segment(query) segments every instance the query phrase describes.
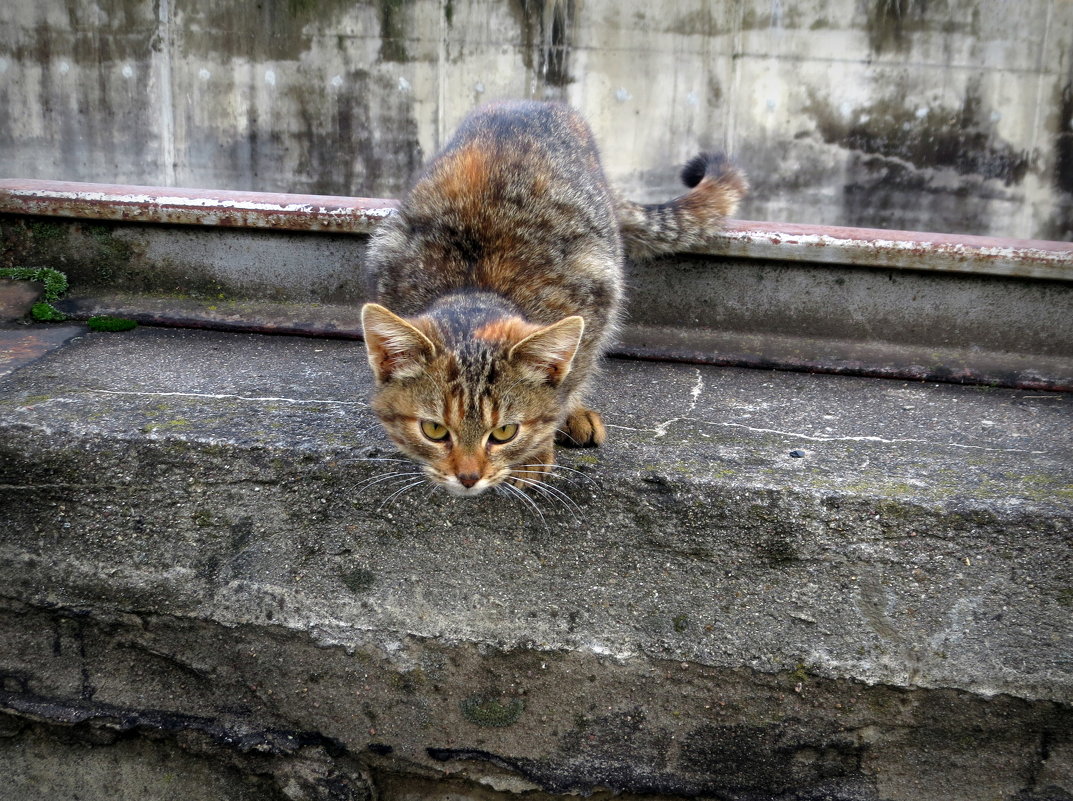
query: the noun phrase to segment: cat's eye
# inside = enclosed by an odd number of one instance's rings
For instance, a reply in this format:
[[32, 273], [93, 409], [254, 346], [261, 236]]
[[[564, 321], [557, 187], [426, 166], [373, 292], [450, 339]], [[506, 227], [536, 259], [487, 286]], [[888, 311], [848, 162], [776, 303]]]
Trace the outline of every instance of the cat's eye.
[[492, 430], [489, 435], [492, 442], [500, 444], [506, 443], [515, 437], [519, 428], [518, 424], [510, 423], [498, 427]]
[[420, 428], [423, 435], [430, 440], [438, 442], [444, 441], [449, 438], [449, 432], [446, 426], [440, 423], [429, 420], [423, 420], [420, 424]]

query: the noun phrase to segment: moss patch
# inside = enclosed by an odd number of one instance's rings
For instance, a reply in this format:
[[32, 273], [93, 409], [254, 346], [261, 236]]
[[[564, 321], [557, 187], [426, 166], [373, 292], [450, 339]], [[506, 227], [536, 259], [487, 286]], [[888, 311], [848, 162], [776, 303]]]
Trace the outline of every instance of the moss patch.
[[32, 281], [41, 283], [44, 288], [42, 300], [32, 306], [31, 315], [36, 321], [56, 322], [65, 320], [66, 316], [52, 305], [68, 287], [68, 279], [64, 273], [50, 268], [16, 268], [0, 268], [0, 278]]
[[524, 710], [524, 701], [519, 698], [513, 698], [506, 701], [490, 696], [479, 694], [463, 700], [460, 704], [460, 708], [464, 717], [470, 722], [483, 727], [506, 727], [516, 723]]
[[87, 323], [88, 327], [93, 331], [100, 332], [118, 332], [130, 330], [136, 327], [138, 323], [131, 319], [101, 315], [90, 317]]

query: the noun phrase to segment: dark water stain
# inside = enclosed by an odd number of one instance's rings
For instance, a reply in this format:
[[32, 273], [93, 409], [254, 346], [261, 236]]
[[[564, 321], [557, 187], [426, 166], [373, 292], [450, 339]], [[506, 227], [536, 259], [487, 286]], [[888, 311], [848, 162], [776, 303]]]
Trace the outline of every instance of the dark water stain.
[[860, 776], [863, 751], [850, 743], [849, 739], [836, 734], [802, 742], [788, 726], [753, 726], [742, 724], [718, 724], [699, 727], [684, 738], [680, 754], [680, 769], [705, 776], [710, 781], [717, 778], [720, 785], [735, 787], [742, 790], [760, 790], [768, 792], [785, 792], [795, 788], [800, 789], [830, 779]]
[[[952, 10], [946, 3], [935, 3], [931, 0], [868, 0], [864, 28], [868, 36], [870, 48], [874, 54], [881, 55], [888, 52], [901, 54], [909, 51], [914, 33], [924, 31], [952, 34], [960, 32], [973, 36], [979, 36], [980, 10], [974, 7], [966, 13], [963, 9]], [[939, 5], [938, 11], [929, 18], [928, 13], [932, 5]]]
[[1057, 106], [1059, 111], [1055, 135], [1055, 165], [1054, 178], [1056, 187], [1066, 193], [1073, 194], [1073, 80], [1060, 88]]
[[314, 72], [312, 80], [291, 82], [278, 87], [279, 97], [257, 102], [257, 93], [251, 90], [248, 114], [223, 131], [204, 126], [191, 114], [180, 162], [189, 165], [185, 180], [212, 182], [232, 189], [375, 197], [398, 197], [404, 193], [421, 166], [423, 155], [418, 136], [411, 94], [400, 91], [392, 79], [360, 68], [343, 72], [336, 87]]
[[909, 33], [912, 29], [923, 27], [923, 20], [927, 7], [927, 0], [871, 0], [865, 25], [871, 50], [878, 54], [888, 51], [904, 52], [909, 46]]
[[354, 0], [260, 0], [239, 4], [219, 3], [214, 0], [188, 0], [182, 4], [182, 13], [175, 18], [183, 25], [179, 39], [185, 52], [195, 57], [211, 54], [227, 59], [244, 57], [256, 62], [275, 60], [298, 60], [309, 48], [316, 31], [330, 32], [338, 18], [355, 6]]
[[881, 99], [868, 106], [857, 109], [848, 120], [813, 94], [805, 111], [813, 117], [824, 141], [867, 155], [901, 160], [919, 168], [950, 168], [961, 175], [975, 175], [987, 179], [998, 179], [1009, 185], [1022, 182], [1034, 159], [1029, 151], [1016, 149], [995, 134], [993, 122], [986, 118], [978, 86], [970, 86], [959, 109], [930, 107], [921, 112], [909, 106], [904, 95]]
[[1056, 193], [1054, 208], [1050, 217], [1042, 227], [1039, 236], [1054, 240], [1073, 240], [1073, 80], [1058, 88], [1056, 101], [1057, 119], [1054, 125], [1054, 165], [1052, 178]]
[[406, 48], [406, 32], [408, 27], [406, 11], [409, 4], [404, 0], [377, 0], [377, 4], [380, 21], [381, 46], [379, 56], [382, 61], [389, 62], [405, 62], [409, 60]]
[[362, 70], [354, 70], [344, 78], [345, 91], [335, 94], [323, 88], [293, 87], [289, 99], [296, 111], [300, 129], [293, 144], [299, 154], [296, 170], [306, 184], [300, 191], [317, 193], [377, 197], [396, 197], [403, 193], [421, 166], [422, 152], [418, 141], [417, 124], [409, 95], [397, 91], [389, 78], [374, 76]]
[[569, 65], [571, 49], [572, 24], [575, 19], [575, 0], [512, 0], [511, 8], [518, 22], [522, 37], [522, 55], [524, 66], [548, 87], [564, 87], [574, 80], [570, 73]]
[[932, 106], [920, 110], [910, 104], [902, 91], [844, 115], [813, 94], [805, 111], [813, 118], [822, 141], [849, 150], [843, 189], [843, 224], [870, 227], [888, 227], [969, 233], [988, 233], [996, 201], [1009, 201], [1012, 214], [1018, 201], [1012, 188], [1021, 184], [1038, 159], [1034, 152], [1016, 148], [998, 135], [988, 109], [984, 107], [978, 85], [970, 85], [959, 108]]

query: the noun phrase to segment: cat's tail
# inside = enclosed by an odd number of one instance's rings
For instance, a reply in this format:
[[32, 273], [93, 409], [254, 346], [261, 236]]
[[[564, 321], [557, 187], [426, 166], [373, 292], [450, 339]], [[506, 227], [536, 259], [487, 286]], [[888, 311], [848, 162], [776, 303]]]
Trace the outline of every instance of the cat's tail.
[[733, 214], [749, 187], [743, 173], [730, 163], [723, 154], [701, 153], [686, 164], [681, 173], [682, 182], [692, 190], [669, 202], [657, 204], [641, 204], [619, 198], [615, 204], [626, 253], [635, 258], [644, 258], [663, 253], [684, 250], [704, 244], [710, 236], [721, 228], [725, 218]]

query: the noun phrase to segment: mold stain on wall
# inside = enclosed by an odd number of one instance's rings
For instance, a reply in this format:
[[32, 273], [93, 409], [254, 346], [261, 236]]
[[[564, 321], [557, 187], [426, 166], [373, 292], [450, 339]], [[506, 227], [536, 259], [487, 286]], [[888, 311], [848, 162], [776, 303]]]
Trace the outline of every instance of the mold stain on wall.
[[565, 87], [574, 80], [570, 75], [569, 62], [573, 22], [576, 18], [575, 0], [511, 0], [511, 7], [518, 21], [522, 39], [522, 56], [525, 67], [537, 79], [549, 87]]
[[1056, 104], [1058, 111], [1056, 123], [1054, 127], [1054, 158], [1053, 181], [1057, 194], [1054, 212], [1045, 227], [1042, 235], [1048, 238], [1066, 240], [1073, 238], [1073, 79], [1060, 87]]
[[1025, 150], [1018, 150], [998, 137], [984, 110], [978, 87], [970, 86], [959, 109], [939, 107], [911, 108], [904, 95], [886, 98], [854, 111], [848, 119], [813, 95], [806, 109], [816, 122], [817, 129], [824, 141], [866, 155], [901, 161], [918, 168], [950, 169], [960, 175], [972, 175], [1002, 181], [1006, 186], [1023, 181], [1026, 173], [1033, 164], [1032, 154]]
[[921, 214], [919, 225], [932, 230], [970, 233], [987, 230], [989, 200], [1017, 200], [1017, 189], [1039, 160], [1036, 153], [1015, 147], [997, 135], [995, 119], [985, 107], [978, 84], [970, 84], [958, 109], [934, 104], [914, 107], [904, 92], [898, 92], [846, 114], [813, 93], [803, 111], [813, 119], [821, 142], [839, 147], [848, 153], [843, 208], [847, 225], [906, 227], [905, 220]]

